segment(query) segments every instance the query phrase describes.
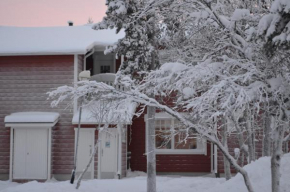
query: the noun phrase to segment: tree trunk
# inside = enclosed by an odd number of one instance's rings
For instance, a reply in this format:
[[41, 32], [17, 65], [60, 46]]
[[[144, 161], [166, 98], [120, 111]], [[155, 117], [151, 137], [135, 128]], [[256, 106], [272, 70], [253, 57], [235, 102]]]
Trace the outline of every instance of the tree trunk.
[[84, 175], [90, 166], [92, 162], [93, 158], [98, 150], [97, 150], [98, 148], [99, 140], [98, 140], [95, 145], [94, 148], [94, 149], [93, 153], [92, 153], [89, 161], [86, 167], [83, 171], [79, 177], [77, 182], [76, 189], [77, 189], [79, 188]]
[[[156, 144], [155, 139], [155, 119], [156, 107], [148, 106], [147, 109], [147, 113], [148, 117], [147, 122], [147, 149], [147, 192], [156, 192], [156, 155], [155, 148]], [[151, 54], [151, 63], [148, 70], [154, 70], [156, 67], [156, 53], [154, 50]], [[153, 39], [152, 45], [155, 45], [154, 38]], [[153, 38], [155, 35], [153, 32], [152, 34]], [[154, 97], [154, 94], [151, 94], [151, 97]]]
[[[227, 120], [223, 120], [224, 123], [222, 127], [222, 142], [224, 147], [228, 152], [228, 146], [227, 129]], [[231, 175], [230, 164], [228, 160], [225, 156], [224, 154], [223, 156], [224, 164], [224, 168], [225, 176], [226, 180], [227, 180], [231, 179]]]
[[263, 141], [263, 156], [270, 156], [271, 152], [270, 151], [271, 142], [270, 138], [271, 128], [271, 117], [269, 113], [269, 112], [266, 111], [264, 117], [265, 118], [264, 121], [264, 126], [263, 133], [264, 131], [263, 136], [264, 136]]
[[[244, 142], [245, 142], [244, 140], [242, 128], [241, 128], [237, 119], [236, 120], [232, 114], [230, 117], [230, 118], [234, 124], [237, 131], [237, 136], [240, 149], [240, 153], [241, 161], [240, 161], [242, 168], [244, 164], [244, 158], [246, 157], [248, 160], [248, 153], [249, 155], [248, 149], [249, 148], [245, 146]], [[242, 118], [242, 121], [245, 122], [244, 118]]]
[[152, 107], [148, 106], [147, 109], [148, 118], [147, 121], [147, 192], [156, 192], [156, 163], [155, 144], [155, 107]]
[[286, 125], [287, 126], [286, 122], [283, 126], [278, 126], [274, 132], [273, 135], [274, 140], [273, 153], [271, 159], [271, 167], [272, 185], [272, 192], [280, 192], [280, 179], [281, 175], [280, 170], [280, 165], [283, 152], [282, 151], [282, 147], [285, 130]]
[[251, 121], [252, 120], [250, 116], [248, 111], [246, 111], [245, 114], [245, 122], [246, 120], [245, 124], [247, 132], [248, 140], [248, 150], [249, 154], [248, 159], [248, 163], [250, 163], [255, 160], [254, 147], [254, 145], [253, 140], [254, 142], [253, 135], [254, 135], [251, 127], [252, 124]]

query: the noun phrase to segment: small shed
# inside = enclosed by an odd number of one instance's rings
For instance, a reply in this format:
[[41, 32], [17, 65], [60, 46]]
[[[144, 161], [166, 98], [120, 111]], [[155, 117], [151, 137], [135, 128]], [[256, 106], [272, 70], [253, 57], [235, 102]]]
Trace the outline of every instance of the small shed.
[[51, 172], [51, 130], [54, 125], [58, 122], [59, 117], [59, 113], [49, 112], [21, 112], [17, 113], [13, 113], [5, 117], [5, 126], [11, 128], [10, 143], [11, 147], [10, 150], [10, 154], [13, 154], [10, 159], [10, 179], [41, 179], [45, 180], [50, 178]]

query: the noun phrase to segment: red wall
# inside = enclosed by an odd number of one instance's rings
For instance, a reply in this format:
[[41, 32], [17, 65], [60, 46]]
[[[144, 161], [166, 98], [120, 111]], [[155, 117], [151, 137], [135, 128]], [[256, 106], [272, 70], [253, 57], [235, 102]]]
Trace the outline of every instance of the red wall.
[[[211, 167], [210, 146], [208, 143], [207, 150], [207, 155], [157, 155], [156, 157], [157, 163], [157, 172], [211, 172]], [[147, 162], [146, 164], [145, 145], [145, 127], [144, 114], [139, 118], [134, 119], [132, 126], [128, 130], [128, 151], [131, 151], [131, 155], [130, 166], [133, 171], [142, 171], [146, 172]]]
[[52, 144], [52, 173], [66, 173], [70, 174], [73, 166], [74, 140], [74, 128], [71, 123], [72, 117], [72, 110], [62, 110], [67, 106], [66, 103], [62, 103], [58, 108], [51, 108], [50, 103], [47, 99], [47, 92], [61, 85], [71, 85], [73, 81], [74, 62], [74, 58], [72, 55], [68, 56], [10, 56], [0, 57], [0, 174], [9, 174], [10, 132], [10, 128], [4, 128], [4, 117], [14, 112], [33, 111], [44, 111], [59, 112], [61, 116], [60, 120], [53, 129]]

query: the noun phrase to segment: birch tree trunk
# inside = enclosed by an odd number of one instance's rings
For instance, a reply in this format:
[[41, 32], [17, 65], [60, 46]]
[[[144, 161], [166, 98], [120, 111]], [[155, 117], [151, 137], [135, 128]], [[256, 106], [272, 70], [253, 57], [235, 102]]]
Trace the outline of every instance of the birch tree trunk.
[[249, 114], [247, 113], [250, 113], [246, 111], [245, 114], [245, 120], [246, 120], [245, 124], [247, 132], [248, 138], [248, 150], [249, 154], [248, 159], [248, 163], [250, 163], [255, 160], [254, 147], [253, 140], [254, 142], [253, 135], [254, 135], [252, 130], [254, 130], [251, 127], [252, 123], [251, 125], [251, 118]]
[[[147, 124], [148, 122], [147, 129], [147, 179], [147, 192], [156, 192], [156, 155], [155, 148], [156, 144], [155, 137], [155, 119], [156, 107], [151, 106], [147, 106], [147, 111], [148, 117]], [[154, 70], [156, 67], [156, 59], [157, 53], [158, 52], [154, 51], [151, 54], [151, 63], [148, 69], [150, 72], [150, 70]], [[151, 42], [154, 47], [156, 43], [155, 39], [155, 35], [156, 29], [153, 22], [152, 28], [154, 29], [151, 34], [152, 37]], [[152, 92], [151, 97], [154, 97], [154, 94]], [[154, 12], [152, 16], [153, 18], [155, 17]]]
[[282, 147], [285, 130], [286, 123], [282, 126], [278, 126], [274, 132], [273, 135], [274, 140], [273, 153], [271, 159], [271, 167], [272, 185], [272, 192], [280, 192], [280, 176], [281, 178], [280, 168], [281, 160], [283, 152], [282, 151]]
[[156, 163], [155, 144], [155, 107], [148, 106], [147, 109], [148, 118], [147, 121], [147, 192], [156, 192]]
[[79, 188], [84, 175], [90, 166], [95, 155], [98, 150], [97, 150], [98, 148], [99, 140], [98, 140], [95, 145], [94, 148], [94, 149], [93, 153], [92, 153], [89, 161], [86, 167], [83, 171], [79, 177], [77, 182], [76, 189], [77, 189]]
[[[242, 129], [239, 124], [238, 120], [235, 119], [233, 115], [230, 117], [235, 126], [235, 127], [237, 131], [237, 136], [240, 149], [240, 155], [241, 159], [240, 163], [243, 168], [244, 162], [244, 161], [245, 156], [248, 160], [248, 149], [249, 148], [245, 147], [244, 141], [245, 143], [244, 139]], [[243, 117], [242, 120], [244, 122], [245, 122]]]
[[264, 117], [266, 119], [264, 119], [263, 140], [263, 156], [270, 156], [271, 152], [270, 153], [271, 143], [270, 137], [271, 129], [271, 117], [268, 111], [266, 111]]
[[[227, 121], [226, 119], [222, 121], [224, 122], [224, 123], [222, 131], [222, 142], [224, 147], [228, 152], [228, 147], [227, 132]], [[223, 156], [224, 164], [224, 168], [225, 176], [226, 180], [227, 180], [231, 179], [231, 175], [230, 164], [228, 160], [225, 156], [224, 154]]]

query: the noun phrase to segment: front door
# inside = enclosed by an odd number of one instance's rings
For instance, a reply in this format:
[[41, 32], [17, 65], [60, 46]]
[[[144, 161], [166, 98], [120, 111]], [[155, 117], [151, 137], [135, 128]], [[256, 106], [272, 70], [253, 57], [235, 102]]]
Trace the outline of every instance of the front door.
[[[89, 128], [81, 128], [79, 133], [78, 152], [77, 156], [76, 173], [76, 178], [80, 177], [79, 176], [86, 167], [88, 165], [92, 152], [93, 154], [94, 147], [95, 133], [95, 129]], [[94, 177], [94, 160], [92, 160], [91, 164], [90, 164], [88, 169], [85, 174], [83, 178], [86, 179], [93, 179]], [[77, 129], [75, 129], [75, 140], [76, 142], [77, 133]]]
[[33, 128], [35, 129], [23, 128], [15, 129], [14, 132], [13, 169], [13, 179], [47, 179], [48, 147], [48, 129], [41, 129]]
[[101, 159], [99, 166], [100, 166], [100, 170], [99, 174], [101, 179], [111, 179], [115, 178], [117, 171], [117, 138], [118, 133], [116, 128], [110, 128], [106, 130], [105, 130], [100, 133], [100, 161]]

